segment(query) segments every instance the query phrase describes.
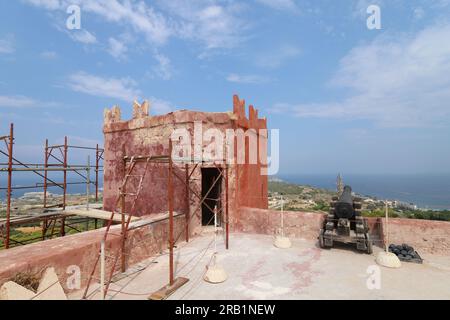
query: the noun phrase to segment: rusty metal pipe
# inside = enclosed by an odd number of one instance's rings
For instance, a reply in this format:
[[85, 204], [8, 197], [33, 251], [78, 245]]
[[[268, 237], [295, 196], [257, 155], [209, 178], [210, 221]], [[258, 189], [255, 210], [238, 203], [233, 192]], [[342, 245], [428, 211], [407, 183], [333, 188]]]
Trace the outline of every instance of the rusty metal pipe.
[[66, 204], [67, 183], [67, 155], [68, 145], [67, 136], [65, 136], [64, 151], [64, 159], [63, 161], [64, 171], [63, 194], [63, 210], [65, 210]]
[[11, 203], [11, 196], [12, 174], [12, 168], [13, 154], [14, 132], [14, 126], [11, 122], [10, 129], [9, 141], [8, 150], [8, 176], [7, 189], [8, 187], [7, 194], [7, 199], [6, 222], [6, 230], [5, 249], [9, 249], [10, 235], [10, 225]]
[[174, 220], [173, 213], [173, 188], [172, 173], [173, 169], [172, 156], [172, 141], [170, 138], [169, 143], [169, 158], [168, 181], [168, 196], [169, 218], [169, 252], [170, 250], [169, 259], [169, 284], [172, 285], [174, 284], [174, 231], [173, 218]]

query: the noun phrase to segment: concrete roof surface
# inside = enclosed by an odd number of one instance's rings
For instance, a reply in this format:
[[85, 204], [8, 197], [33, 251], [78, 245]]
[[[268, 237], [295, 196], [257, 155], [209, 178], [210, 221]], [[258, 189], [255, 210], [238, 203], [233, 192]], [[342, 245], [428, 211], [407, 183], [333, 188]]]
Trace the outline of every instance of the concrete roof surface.
[[[360, 253], [350, 247], [342, 247], [325, 250], [319, 249], [314, 241], [292, 239], [292, 247], [288, 249], [279, 249], [273, 246], [273, 237], [264, 235], [230, 234], [230, 250], [225, 251], [223, 238], [218, 236], [218, 263], [225, 268], [229, 278], [221, 284], [211, 284], [203, 281], [203, 275], [214, 251], [213, 234], [207, 231], [202, 236], [195, 238], [189, 243], [180, 244], [175, 251], [175, 275], [189, 278], [189, 282], [174, 293], [169, 299], [216, 299], [220, 300], [237, 299], [253, 300], [266, 299], [428, 299], [450, 299], [450, 256], [422, 255], [425, 260], [423, 264], [403, 263], [401, 269], [390, 269], [376, 266], [375, 256], [381, 249], [375, 247], [373, 256]], [[151, 294], [168, 283], [168, 254], [163, 254], [132, 267], [122, 279], [112, 284], [107, 299], [146, 299]], [[99, 294], [95, 292], [89, 298], [98, 300]], [[78, 299], [80, 293], [71, 295], [71, 299]], [[93, 286], [94, 291], [99, 286]]]

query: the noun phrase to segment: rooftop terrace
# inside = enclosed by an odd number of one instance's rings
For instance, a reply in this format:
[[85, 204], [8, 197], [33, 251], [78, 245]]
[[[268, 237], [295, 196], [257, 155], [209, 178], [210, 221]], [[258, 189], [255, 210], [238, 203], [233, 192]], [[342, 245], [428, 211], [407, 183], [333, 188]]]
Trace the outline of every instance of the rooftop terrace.
[[[349, 247], [339, 247], [328, 250], [319, 249], [315, 241], [309, 240], [292, 239], [293, 246], [289, 249], [279, 249], [273, 246], [272, 236], [235, 233], [230, 240], [230, 250], [225, 251], [222, 240], [218, 243], [219, 261], [228, 274], [228, 280], [220, 284], [212, 284], [205, 282], [202, 278], [214, 250], [213, 234], [208, 231], [190, 242], [178, 245], [175, 256], [176, 276], [189, 278], [189, 282], [174, 293], [169, 299], [220, 299], [360, 299], [450, 299], [450, 256], [423, 254], [424, 264], [403, 263], [401, 269], [391, 269], [380, 267], [380, 289], [369, 289], [367, 284], [371, 271], [376, 270], [375, 256], [381, 249], [376, 247], [373, 255], [362, 254]], [[107, 299], [147, 299], [150, 294], [167, 284], [168, 255], [164, 254], [148, 259], [129, 269], [124, 278], [112, 284]], [[95, 285], [89, 299], [100, 299]], [[70, 295], [71, 300], [81, 298], [81, 291]]]

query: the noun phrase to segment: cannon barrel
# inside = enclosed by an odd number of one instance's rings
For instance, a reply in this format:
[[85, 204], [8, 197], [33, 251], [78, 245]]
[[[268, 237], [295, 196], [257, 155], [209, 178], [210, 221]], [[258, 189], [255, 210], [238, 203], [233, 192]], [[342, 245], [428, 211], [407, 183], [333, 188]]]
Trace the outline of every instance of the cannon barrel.
[[372, 254], [373, 250], [368, 227], [367, 219], [362, 216], [360, 211], [362, 207], [361, 199], [352, 196], [352, 190], [350, 186], [345, 186], [338, 197], [333, 197], [330, 206], [330, 211], [324, 220], [322, 229], [320, 230], [319, 237], [319, 243], [321, 248], [332, 248], [334, 242], [347, 243], [355, 243], [358, 250], [367, 252], [368, 254]]
[[337, 218], [343, 218], [350, 219], [354, 217], [355, 215], [355, 211], [353, 205], [352, 190], [350, 186], [345, 186], [343, 191], [338, 200], [335, 207], [335, 214]]

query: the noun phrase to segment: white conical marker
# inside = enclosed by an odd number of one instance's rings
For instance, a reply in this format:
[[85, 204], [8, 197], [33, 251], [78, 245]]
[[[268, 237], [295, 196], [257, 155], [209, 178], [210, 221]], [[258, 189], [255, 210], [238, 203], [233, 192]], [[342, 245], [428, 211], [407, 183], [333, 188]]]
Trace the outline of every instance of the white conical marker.
[[212, 264], [208, 266], [207, 264], [206, 268], [207, 270], [203, 278], [206, 282], [214, 283], [215, 284], [224, 282], [227, 278], [227, 274], [223, 268], [219, 265], [217, 263], [217, 253], [218, 255], [217, 248], [217, 209], [215, 206], [214, 213], [214, 251], [212, 259]]
[[274, 246], [275, 246], [282, 249], [290, 248], [292, 246], [291, 242], [289, 238], [284, 236], [284, 200], [282, 194], [281, 197], [281, 237], [280, 235], [276, 235], [274, 242]]
[[401, 267], [401, 263], [398, 257], [393, 253], [388, 251], [389, 242], [389, 238], [388, 209], [388, 205], [386, 200], [385, 205], [385, 219], [386, 223], [385, 240], [386, 238], [385, 247], [385, 251], [380, 252], [377, 257], [376, 262], [380, 265], [391, 268], [397, 268]]

